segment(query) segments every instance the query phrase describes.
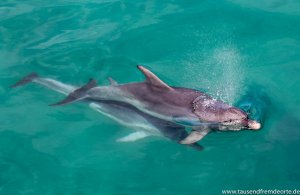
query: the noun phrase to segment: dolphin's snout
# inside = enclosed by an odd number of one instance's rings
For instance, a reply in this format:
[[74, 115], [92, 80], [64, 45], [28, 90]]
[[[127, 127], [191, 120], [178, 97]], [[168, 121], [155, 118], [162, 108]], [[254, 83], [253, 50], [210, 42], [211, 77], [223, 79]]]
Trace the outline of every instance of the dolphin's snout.
[[253, 130], [259, 130], [261, 127], [261, 123], [258, 122], [253, 120], [249, 120], [248, 123], [248, 127]]

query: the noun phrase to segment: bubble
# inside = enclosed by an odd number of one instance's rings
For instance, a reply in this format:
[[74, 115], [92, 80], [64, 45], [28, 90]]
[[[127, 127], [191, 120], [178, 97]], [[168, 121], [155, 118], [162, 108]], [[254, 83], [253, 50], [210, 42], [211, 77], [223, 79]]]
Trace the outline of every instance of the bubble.
[[212, 78], [212, 87], [214, 95], [218, 98], [228, 103], [233, 104], [240, 94], [244, 81], [244, 71], [242, 63], [242, 58], [239, 52], [236, 48], [232, 47], [222, 47], [214, 50], [211, 57], [210, 62], [212, 66], [212, 74], [214, 78]]
[[239, 51], [235, 46], [227, 45], [211, 49], [211, 50], [202, 52], [198, 51], [192, 52], [188, 55], [187, 60], [183, 61], [184, 67], [184, 74], [182, 76], [185, 86], [193, 88], [203, 90], [208, 93], [215, 98], [220, 99], [225, 102], [229, 104], [234, 104], [242, 93], [244, 89], [245, 71], [245, 66], [243, 58]]

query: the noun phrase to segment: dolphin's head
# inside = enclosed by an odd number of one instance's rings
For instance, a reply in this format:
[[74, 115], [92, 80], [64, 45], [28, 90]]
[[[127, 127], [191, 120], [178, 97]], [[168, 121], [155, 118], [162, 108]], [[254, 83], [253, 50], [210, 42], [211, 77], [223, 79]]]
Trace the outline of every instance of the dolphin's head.
[[223, 114], [222, 121], [224, 121], [220, 123], [222, 127], [219, 129], [228, 130], [239, 130], [243, 129], [258, 130], [261, 128], [261, 124], [258, 122], [254, 120], [249, 119], [247, 113], [238, 108], [232, 107], [228, 108]]

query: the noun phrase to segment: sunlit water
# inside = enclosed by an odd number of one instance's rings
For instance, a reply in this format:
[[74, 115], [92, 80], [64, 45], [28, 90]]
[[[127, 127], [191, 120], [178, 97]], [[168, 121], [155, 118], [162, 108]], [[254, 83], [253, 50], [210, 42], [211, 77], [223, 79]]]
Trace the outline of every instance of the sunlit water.
[[[300, 89], [300, 2], [296, 1], [267, 0], [263, 1], [241, 0], [215, 1], [101, 1], [94, 0], [80, 1], [61, 0], [57, 1], [29, 1], [4, 0], [0, 1], [0, 99], [1, 105], [0, 120], [0, 194], [177, 194], [221, 194], [222, 189], [300, 189], [300, 128]], [[76, 85], [82, 85], [91, 77], [97, 79], [100, 85], [108, 84], [107, 77], [111, 76], [120, 83], [142, 81], [143, 77], [136, 68], [137, 63], [146, 65], [170, 85], [188, 87], [203, 90], [213, 96], [233, 105], [241, 107], [263, 123], [263, 130], [254, 132], [249, 131], [212, 133], [199, 143], [205, 147], [204, 151], [200, 152], [159, 137], [152, 137], [129, 143], [116, 142], [117, 139], [130, 133], [129, 129], [79, 103], [54, 108], [47, 105], [59, 101], [64, 96], [39, 86], [31, 85], [13, 90], [7, 87], [29, 72], [35, 71], [41, 75]]]

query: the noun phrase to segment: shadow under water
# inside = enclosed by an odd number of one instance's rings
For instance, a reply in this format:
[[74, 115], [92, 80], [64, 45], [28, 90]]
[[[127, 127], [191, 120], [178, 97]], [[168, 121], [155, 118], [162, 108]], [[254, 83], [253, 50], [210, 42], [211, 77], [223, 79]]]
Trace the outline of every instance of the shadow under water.
[[270, 107], [272, 104], [270, 97], [267, 94], [263, 86], [257, 85], [258, 84], [253, 84], [248, 87], [248, 88], [247, 92], [241, 97], [236, 106], [242, 109], [243, 110], [248, 114], [250, 118], [255, 120], [263, 124], [267, 117], [270, 109]]

